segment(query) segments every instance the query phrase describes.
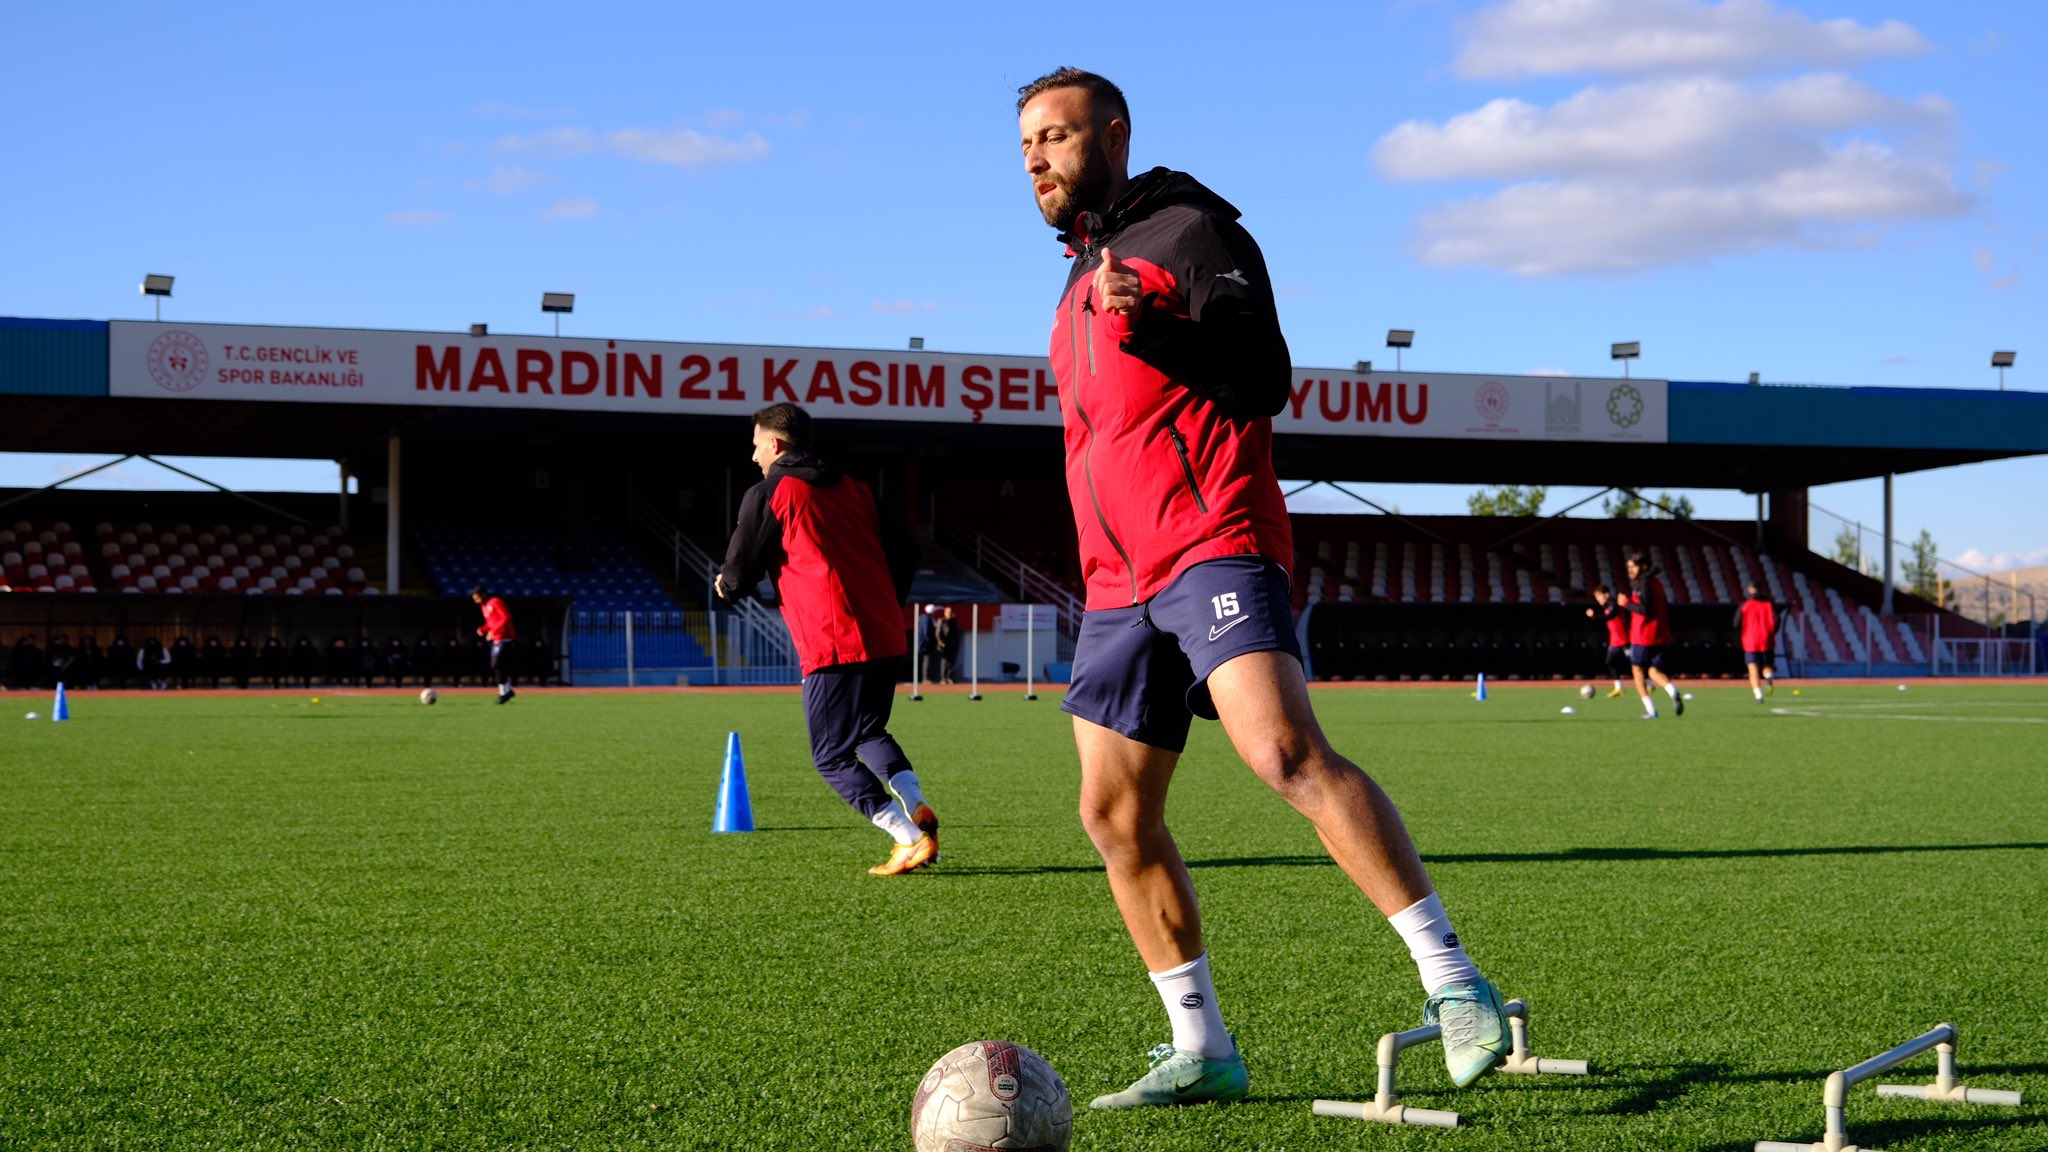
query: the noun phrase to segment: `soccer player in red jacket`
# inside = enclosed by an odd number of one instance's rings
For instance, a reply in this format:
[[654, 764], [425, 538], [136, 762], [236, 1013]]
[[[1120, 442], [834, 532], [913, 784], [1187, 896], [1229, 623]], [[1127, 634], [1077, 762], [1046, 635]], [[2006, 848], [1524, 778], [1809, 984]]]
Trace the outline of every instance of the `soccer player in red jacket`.
[[1746, 601], [1738, 608], [1737, 619], [1747, 672], [1754, 697], [1760, 704], [1774, 687], [1773, 648], [1777, 621], [1775, 607], [1757, 584], [1751, 582], [1746, 589]]
[[1618, 698], [1624, 695], [1622, 676], [1629, 674], [1630, 666], [1628, 655], [1629, 631], [1629, 618], [1622, 606], [1628, 598], [1624, 595], [1617, 595], [1603, 583], [1591, 590], [1596, 605], [1586, 611], [1588, 617], [1604, 622], [1607, 635], [1606, 669], [1614, 684], [1608, 698]]
[[[1336, 863], [1394, 926], [1410, 950], [1427, 997], [1424, 1019], [1442, 1024], [1446, 1067], [1462, 1087], [1504, 1058], [1509, 1042], [1500, 996], [1466, 954], [1393, 803], [1370, 777], [1331, 747], [1312, 712], [1290, 606], [1291, 525], [1272, 465], [1272, 418], [1288, 401], [1293, 373], [1262, 255], [1231, 205], [1187, 175], [1162, 168], [1129, 177], [1129, 107], [1114, 83], [1093, 74], [1064, 68], [1023, 87], [1018, 105], [1023, 156], [1037, 205], [1073, 257], [1051, 338], [1087, 600], [1063, 709], [1072, 714], [1081, 768], [1081, 821], [1104, 860], [1111, 892], [1169, 1018], [1173, 1040], [1154, 1049], [1153, 1068], [1126, 1089], [1092, 1101], [1098, 1109], [1238, 1100], [1248, 1092], [1248, 1070], [1218, 1011], [1194, 888], [1165, 819], [1167, 792], [1195, 714], [1219, 720], [1245, 764], [1311, 822]], [[1347, 1040], [1363, 1049], [1363, 1028], [1346, 1027]]]
[[1675, 716], [1684, 716], [1685, 704], [1679, 688], [1662, 669], [1664, 653], [1671, 641], [1666, 594], [1661, 581], [1643, 553], [1637, 552], [1627, 557], [1624, 567], [1632, 586], [1622, 610], [1630, 614], [1630, 659], [1635, 687], [1644, 707], [1646, 720], [1658, 717], [1652, 684], [1663, 689], [1671, 699]]
[[925, 799], [908, 757], [887, 730], [893, 704], [896, 661], [907, 653], [902, 611], [916, 563], [915, 544], [896, 516], [882, 514], [867, 486], [812, 453], [812, 418], [794, 403], [767, 406], [754, 416], [752, 460], [765, 476], [741, 500], [736, 529], [716, 581], [717, 594], [729, 601], [751, 592], [765, 573], [773, 579], [802, 667], [801, 691], [815, 767], [844, 801], [896, 841], [889, 859], [868, 871], [877, 875], [900, 875], [926, 866], [938, 859], [938, 819]]
[[471, 593], [471, 600], [480, 606], [484, 623], [475, 630], [491, 644], [490, 668], [499, 685], [496, 703], [502, 705], [516, 696], [512, 681], [511, 665], [512, 655], [506, 648], [515, 638], [510, 611], [502, 600], [481, 586], [476, 586]]

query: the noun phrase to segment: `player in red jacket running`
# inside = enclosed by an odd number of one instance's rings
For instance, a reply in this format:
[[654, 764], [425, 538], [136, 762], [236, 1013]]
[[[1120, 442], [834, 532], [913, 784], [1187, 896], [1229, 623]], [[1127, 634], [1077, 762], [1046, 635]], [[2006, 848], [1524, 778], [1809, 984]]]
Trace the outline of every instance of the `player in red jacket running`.
[[515, 638], [510, 611], [502, 599], [489, 593], [483, 586], [476, 586], [471, 593], [471, 600], [480, 606], [484, 623], [476, 629], [477, 633], [487, 639], [491, 644], [490, 669], [498, 684], [497, 704], [502, 705], [516, 696], [511, 669], [512, 655], [506, 648]]
[[1740, 640], [1751, 688], [1755, 698], [1760, 704], [1774, 687], [1773, 649], [1777, 622], [1775, 607], [1757, 584], [1751, 582], [1746, 589], [1746, 599], [1737, 612]]
[[1087, 602], [1063, 709], [1072, 714], [1081, 768], [1081, 820], [1103, 859], [1114, 899], [1170, 1019], [1173, 1041], [1156, 1049], [1153, 1069], [1124, 1090], [1093, 1100], [1098, 1109], [1237, 1100], [1247, 1093], [1248, 1071], [1218, 1011], [1192, 880], [1165, 821], [1168, 789], [1195, 714], [1220, 721], [1244, 763], [1312, 823], [1332, 858], [1402, 935], [1428, 996], [1424, 1019], [1441, 1023], [1452, 1082], [1463, 1087], [1505, 1057], [1509, 1042], [1500, 998], [1466, 954], [1393, 803], [1371, 778], [1330, 746], [1311, 708], [1290, 607], [1291, 528], [1272, 464], [1272, 421], [1291, 395], [1292, 367], [1262, 255], [1232, 206], [1189, 176], [1160, 167], [1131, 178], [1129, 106], [1116, 86], [1098, 75], [1064, 68], [1021, 88], [1018, 108], [1023, 157], [1038, 208], [1073, 258], [1051, 338]]
[[752, 592], [764, 574], [773, 578], [803, 673], [801, 692], [816, 769], [849, 805], [893, 838], [896, 844], [889, 859], [869, 872], [897, 876], [929, 865], [938, 859], [938, 819], [925, 799], [909, 759], [887, 729], [893, 703], [896, 661], [907, 653], [902, 612], [916, 561], [915, 544], [896, 516], [882, 514], [867, 486], [811, 453], [812, 423], [808, 413], [792, 403], [764, 407], [754, 418], [752, 459], [765, 476], [743, 496], [734, 535], [715, 583], [719, 596], [731, 600]]
[[1623, 609], [1630, 615], [1630, 660], [1635, 686], [1644, 707], [1646, 720], [1658, 716], [1651, 684], [1664, 690], [1672, 702], [1675, 715], [1683, 717], [1686, 706], [1679, 688], [1662, 669], [1664, 652], [1671, 642], [1667, 600], [1664, 587], [1643, 553], [1637, 552], [1626, 558], [1625, 569], [1632, 585]]
[[1604, 622], [1607, 635], [1606, 671], [1613, 680], [1613, 686], [1608, 698], [1618, 698], [1624, 695], [1623, 677], [1631, 673], [1628, 652], [1630, 618], [1623, 607], [1627, 600], [1626, 595], [1617, 595], [1603, 583], [1591, 590], [1596, 606], [1585, 610], [1588, 617]]

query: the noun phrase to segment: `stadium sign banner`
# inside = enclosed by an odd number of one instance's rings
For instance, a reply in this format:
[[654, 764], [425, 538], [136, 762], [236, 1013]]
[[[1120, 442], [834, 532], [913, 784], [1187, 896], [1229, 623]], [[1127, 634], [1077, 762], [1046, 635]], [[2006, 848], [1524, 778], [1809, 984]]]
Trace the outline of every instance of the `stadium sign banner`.
[[[549, 411], [744, 416], [778, 400], [800, 403], [824, 418], [1054, 426], [1060, 422], [1057, 387], [1046, 359], [1034, 357], [540, 337], [114, 321], [109, 326], [109, 394], [131, 398], [540, 409]], [[1668, 424], [1667, 389], [1663, 381], [1295, 370], [1290, 404], [1275, 420], [1276, 431], [1304, 434], [1435, 438], [1665, 442]]]

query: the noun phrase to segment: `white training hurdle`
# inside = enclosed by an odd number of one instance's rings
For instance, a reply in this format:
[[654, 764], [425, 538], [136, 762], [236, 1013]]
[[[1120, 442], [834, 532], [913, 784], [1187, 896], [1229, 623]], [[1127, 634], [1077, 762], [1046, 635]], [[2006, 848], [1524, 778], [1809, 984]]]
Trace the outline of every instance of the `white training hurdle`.
[[[1357, 1102], [1316, 1099], [1311, 1104], [1315, 1115], [1367, 1120], [1393, 1124], [1405, 1124], [1451, 1128], [1459, 1124], [1459, 1113], [1406, 1106], [1398, 1103], [1395, 1088], [1396, 1067], [1401, 1050], [1441, 1038], [1441, 1025], [1427, 1025], [1406, 1031], [1384, 1034], [1378, 1042], [1378, 1079], [1376, 1096], [1371, 1101]], [[1514, 1074], [1588, 1075], [1590, 1070], [1586, 1061], [1537, 1058], [1530, 1052], [1527, 1030], [1528, 1003], [1520, 998], [1504, 1004], [1511, 1032], [1511, 1052], [1497, 1071]]]
[[1826, 1120], [1824, 1140], [1812, 1144], [1761, 1140], [1754, 1145], [1755, 1152], [1876, 1152], [1849, 1143], [1844, 1119], [1847, 1091], [1855, 1084], [1875, 1076], [1933, 1047], [1938, 1055], [1937, 1077], [1932, 1085], [1878, 1085], [1877, 1095], [1887, 1097], [1910, 1097], [1946, 1101], [2019, 1107], [2022, 1096], [2020, 1092], [1968, 1088], [1956, 1082], [1955, 1047], [1956, 1033], [1952, 1024], [1942, 1023], [1925, 1034], [1849, 1068], [1831, 1073], [1824, 1084], [1823, 1098]]

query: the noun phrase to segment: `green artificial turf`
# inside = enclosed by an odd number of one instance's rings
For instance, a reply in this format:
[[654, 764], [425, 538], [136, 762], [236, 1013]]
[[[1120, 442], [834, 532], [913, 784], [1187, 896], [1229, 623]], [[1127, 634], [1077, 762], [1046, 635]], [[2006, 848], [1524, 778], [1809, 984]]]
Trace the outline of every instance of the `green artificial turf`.
[[[1377, 1036], [1416, 1024], [1423, 996], [1401, 942], [1325, 857], [1312, 830], [1240, 767], [1214, 724], [1197, 727], [1169, 811], [1201, 896], [1220, 1002], [1253, 1071], [1247, 1104], [1161, 1112], [1087, 1113], [1084, 1101], [1133, 1079], [1168, 1030], [1078, 820], [1071, 730], [1053, 695], [1028, 703], [1013, 688], [898, 702], [895, 727], [943, 820], [944, 862], [891, 881], [866, 875], [888, 846], [814, 775], [794, 694], [558, 694], [533, 689], [505, 708], [467, 692], [425, 708], [408, 696], [72, 697], [70, 722], [0, 722], [0, 1149], [907, 1149], [909, 1100], [926, 1065], [966, 1039], [1008, 1038], [1044, 1053], [1077, 1097], [1074, 1149], [1747, 1149], [1755, 1140], [1819, 1140], [1822, 1077], [1949, 1020], [1965, 1084], [2026, 1092], [2018, 1110], [1878, 1098], [1868, 1084], [1851, 1093], [1848, 1130], [1860, 1145], [1904, 1149], [2048, 1149], [2048, 1017], [2036, 979], [2048, 953], [2048, 685], [1788, 688], [1760, 708], [1741, 686], [1703, 685], [1687, 716], [1643, 723], [1632, 699], [1580, 701], [1567, 687], [1497, 687], [1483, 704], [1459, 688], [1316, 691], [1327, 731], [1395, 797], [1470, 951], [1507, 994], [1530, 1000], [1536, 1053], [1592, 1061], [1590, 1078], [1494, 1076], [1455, 1092], [1431, 1046], [1403, 1057], [1403, 1100], [1464, 1114], [1456, 1132], [1313, 1117], [1311, 1099], [1370, 1097]], [[727, 731], [741, 732], [757, 832], [710, 833]], [[1882, 1079], [1931, 1080], [1932, 1054]], [[13, 693], [9, 718], [50, 702]]]

